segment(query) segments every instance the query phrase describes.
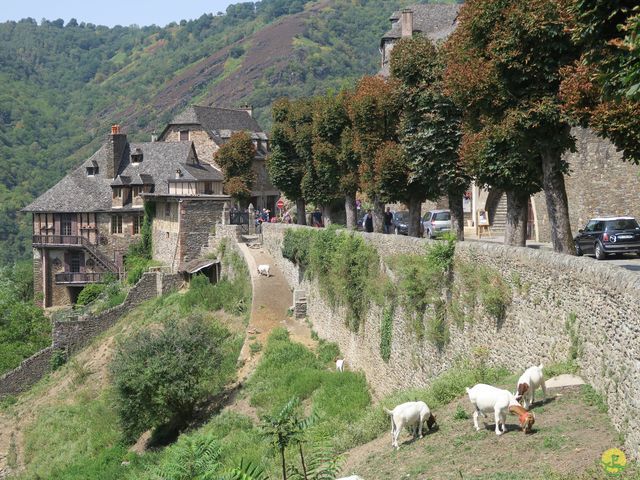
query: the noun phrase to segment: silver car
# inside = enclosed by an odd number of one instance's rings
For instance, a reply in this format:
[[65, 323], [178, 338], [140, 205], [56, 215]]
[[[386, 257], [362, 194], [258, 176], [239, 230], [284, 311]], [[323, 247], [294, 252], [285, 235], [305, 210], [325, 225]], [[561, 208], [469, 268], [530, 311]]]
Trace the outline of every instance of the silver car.
[[427, 212], [423, 217], [422, 221], [424, 234], [425, 238], [434, 238], [442, 234], [451, 230], [451, 217], [450, 210], [446, 209], [436, 210]]

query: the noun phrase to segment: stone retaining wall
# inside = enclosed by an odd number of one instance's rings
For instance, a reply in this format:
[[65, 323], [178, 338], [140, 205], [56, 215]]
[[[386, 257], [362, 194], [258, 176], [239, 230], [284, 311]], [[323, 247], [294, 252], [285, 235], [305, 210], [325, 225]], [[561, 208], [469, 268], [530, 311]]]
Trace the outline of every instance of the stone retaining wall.
[[179, 275], [156, 272], [146, 272], [138, 282], [130, 289], [124, 302], [119, 305], [98, 314], [68, 321], [55, 321], [52, 330], [52, 345], [24, 360], [20, 366], [0, 377], [0, 398], [7, 395], [14, 395], [28, 389], [49, 372], [51, 355], [54, 350], [61, 349], [66, 351], [68, 355], [76, 352], [85, 346], [95, 337], [115, 324], [120, 317], [142, 302], [176, 289], [181, 285], [182, 280]]
[[[376, 395], [384, 395], [395, 390], [426, 385], [460, 358], [470, 357], [476, 347], [487, 347], [490, 352], [490, 363], [518, 371], [533, 364], [561, 362], [567, 359], [572, 345], [579, 348], [578, 362], [585, 379], [608, 400], [610, 421], [625, 435], [628, 454], [637, 459], [640, 445], [640, 325], [636, 312], [640, 311], [640, 276], [613, 265], [587, 258], [572, 257], [547, 251], [476, 242], [462, 242], [456, 246], [455, 262], [489, 267], [500, 272], [504, 281], [510, 286], [512, 299], [503, 323], [483, 314], [459, 328], [450, 324], [450, 342], [441, 351], [427, 340], [419, 341], [401, 307], [396, 309], [393, 321], [391, 355], [388, 364], [380, 356], [380, 328], [382, 308], [374, 304], [357, 335], [346, 328], [344, 311], [333, 310], [323, 297], [317, 283], [301, 279], [298, 268], [282, 257], [281, 248], [284, 226], [271, 224], [264, 227], [264, 245], [282, 269], [291, 287], [307, 289], [308, 315], [319, 337], [338, 343], [351, 368], [364, 371]], [[401, 253], [424, 253], [428, 240], [389, 235], [359, 234], [376, 247], [383, 263], [389, 256]], [[576, 319], [573, 329], [566, 327], [570, 315]], [[454, 274], [454, 285], [461, 279]]]

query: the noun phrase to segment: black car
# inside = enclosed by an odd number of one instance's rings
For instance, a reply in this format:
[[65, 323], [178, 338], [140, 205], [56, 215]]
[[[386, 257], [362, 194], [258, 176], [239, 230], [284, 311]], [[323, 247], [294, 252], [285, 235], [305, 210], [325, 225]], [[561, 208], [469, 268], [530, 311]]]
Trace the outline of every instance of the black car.
[[398, 211], [393, 213], [392, 222], [392, 227], [395, 234], [408, 235], [408, 227], [409, 211]]
[[584, 254], [593, 254], [598, 260], [602, 260], [609, 254], [631, 253], [640, 254], [640, 226], [633, 217], [605, 217], [591, 219], [575, 238], [576, 253], [579, 257]]

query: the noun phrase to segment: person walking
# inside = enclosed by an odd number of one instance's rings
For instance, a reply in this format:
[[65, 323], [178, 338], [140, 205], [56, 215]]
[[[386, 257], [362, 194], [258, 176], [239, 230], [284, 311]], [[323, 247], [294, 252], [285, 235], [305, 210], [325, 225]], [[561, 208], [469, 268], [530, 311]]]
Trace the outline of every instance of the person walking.
[[373, 232], [373, 217], [370, 209], [368, 209], [363, 221], [365, 230], [366, 232], [371, 233]]
[[388, 234], [392, 232], [393, 219], [393, 215], [391, 211], [390, 212], [390, 207], [387, 207], [386, 211], [384, 214], [383, 230], [385, 234]]

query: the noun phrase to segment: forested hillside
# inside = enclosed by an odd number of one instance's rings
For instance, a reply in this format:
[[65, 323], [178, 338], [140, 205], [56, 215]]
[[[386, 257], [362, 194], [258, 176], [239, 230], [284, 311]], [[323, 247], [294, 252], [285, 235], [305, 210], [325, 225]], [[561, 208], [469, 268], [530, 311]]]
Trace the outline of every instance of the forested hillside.
[[[0, 24], [0, 161], [0, 265], [30, 256], [30, 217], [19, 213], [20, 208], [55, 183], [71, 168], [92, 152], [103, 138], [110, 123], [119, 123], [136, 139], [148, 139], [153, 130], [159, 130], [170, 117], [190, 103], [233, 107], [245, 102], [253, 104], [261, 125], [269, 127], [269, 105], [276, 97], [312, 95], [349, 84], [361, 75], [376, 72], [379, 60], [378, 39], [389, 27], [388, 17], [393, 10], [413, 2], [405, 0], [328, 0], [313, 2], [301, 0], [265, 0], [254, 4], [249, 2], [229, 6], [225, 13], [204, 14], [197, 20], [169, 24], [165, 27], [150, 26], [106, 27], [71, 20], [65, 25], [62, 20], [36, 22], [31, 18]], [[128, 23], [123, 11], [122, 24]]]

